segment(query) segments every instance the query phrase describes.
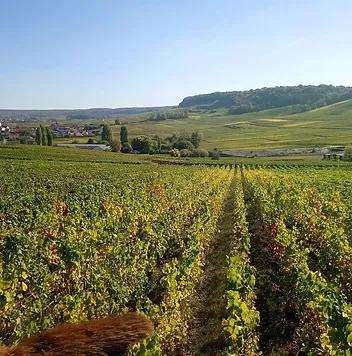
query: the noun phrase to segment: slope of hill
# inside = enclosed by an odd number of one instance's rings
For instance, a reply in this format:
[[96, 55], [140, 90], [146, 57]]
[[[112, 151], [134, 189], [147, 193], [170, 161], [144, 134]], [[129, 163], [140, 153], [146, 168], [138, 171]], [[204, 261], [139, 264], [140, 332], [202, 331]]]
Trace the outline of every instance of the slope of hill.
[[[272, 148], [307, 147], [322, 146], [334, 144], [347, 144], [352, 143], [352, 99], [299, 114], [292, 114], [292, 107], [285, 107], [238, 115], [228, 115], [225, 110], [221, 109], [210, 112], [190, 112], [189, 118], [181, 120], [166, 120], [161, 122], [143, 121], [138, 120], [128, 123], [130, 135], [159, 135], [163, 136], [182, 131], [198, 131], [202, 133], [204, 138], [202, 145], [205, 148], [211, 149], [216, 147], [222, 149], [257, 149]], [[118, 128], [116, 127], [116, 135]]]
[[183, 100], [178, 106], [182, 108], [210, 109], [227, 108], [233, 114], [240, 114], [248, 112], [253, 112], [277, 107], [290, 106], [294, 105], [295, 112], [302, 112], [352, 98], [352, 88], [348, 87], [327, 85], [311, 86], [301, 86], [283, 86], [271, 88], [264, 88], [246, 91], [219, 92], [188, 97]]
[[77, 109], [73, 110], [10, 110], [0, 109], [0, 120], [13, 121], [33, 121], [67, 119], [76, 119], [80, 120], [91, 119], [103, 119], [115, 117], [123, 115], [134, 115], [168, 109], [169, 107], [135, 107], [133, 108], [118, 108], [114, 109], [106, 108]]

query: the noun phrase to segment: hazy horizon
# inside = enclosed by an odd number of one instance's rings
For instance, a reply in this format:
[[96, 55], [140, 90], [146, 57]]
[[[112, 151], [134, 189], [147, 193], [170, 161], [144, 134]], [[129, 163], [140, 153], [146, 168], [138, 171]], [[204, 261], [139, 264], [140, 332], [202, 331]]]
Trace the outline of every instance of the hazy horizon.
[[[15, 108], [6, 108], [0, 107], [0, 111], [5, 110], [16, 111], [14, 110], [23, 111], [53, 111], [76, 110], [84, 110], [107, 109], [125, 109], [142, 108], [165, 107], [176, 107], [181, 102], [176, 102], [178, 103], [167, 105], [133, 106], [108, 107], [74, 107], [70, 108], [62, 107], [38, 109], [39, 108], [23, 108], [19, 109]], [[329, 84], [324, 83], [316, 84], [304, 84], [300, 83], [299, 85], [308, 86], [312, 85], [313, 86], [326, 85], [341, 86], [345, 85], [334, 84], [328, 83]], [[242, 91], [262, 89], [266, 87], [257, 88], [239, 89], [236, 91]], [[217, 92], [208, 92], [206, 93], [198, 93], [189, 96], [194, 96], [206, 94], [212, 94]], [[223, 92], [228, 92], [235, 91], [237, 90], [224, 90]], [[287, 85], [279, 85], [276, 87], [285, 86]], [[352, 87], [347, 85], [344, 87]], [[270, 88], [269, 86], [265, 88]], [[184, 99], [185, 97], [181, 98]]]
[[328, 1], [281, 1], [267, 0], [237, 1], [223, 0], [206, 2], [198, 0], [184, 1], [169, 0], [140, 2], [136, 0], [128, 2], [106, 0], [49, 2], [42, 0], [31, 2], [16, 0], [0, 0], [2, 10], [0, 14], [0, 39], [1, 43], [0, 70], [0, 109], [37, 110], [166, 106], [177, 105], [185, 96], [221, 91], [246, 90], [264, 87], [326, 84], [352, 86], [352, 76], [350, 66], [352, 51], [350, 41], [352, 30], [349, 25], [349, 15], [352, 10], [352, 3], [346, 0]]

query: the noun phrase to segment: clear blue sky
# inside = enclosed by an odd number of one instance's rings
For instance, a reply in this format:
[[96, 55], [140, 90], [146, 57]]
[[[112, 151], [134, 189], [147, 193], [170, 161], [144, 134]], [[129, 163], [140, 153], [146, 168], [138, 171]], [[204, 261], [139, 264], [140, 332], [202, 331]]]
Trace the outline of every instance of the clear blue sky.
[[352, 85], [352, 28], [351, 24], [352, 0], [132, 0], [0, 0], [0, 108], [15, 108], [30, 109], [141, 106], [177, 105], [185, 96], [216, 91], [237, 90], [279, 85], [318, 84]]

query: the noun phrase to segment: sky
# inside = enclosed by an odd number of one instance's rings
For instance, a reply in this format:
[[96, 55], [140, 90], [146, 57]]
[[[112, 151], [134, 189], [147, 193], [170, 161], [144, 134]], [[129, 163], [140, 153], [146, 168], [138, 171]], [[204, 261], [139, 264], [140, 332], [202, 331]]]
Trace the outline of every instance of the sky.
[[176, 105], [186, 96], [219, 91], [243, 90], [282, 85], [315, 84], [352, 85], [352, 28], [351, 24], [352, 0], [123, 0], [0, 0], [0, 109], [42, 109], [153, 106]]

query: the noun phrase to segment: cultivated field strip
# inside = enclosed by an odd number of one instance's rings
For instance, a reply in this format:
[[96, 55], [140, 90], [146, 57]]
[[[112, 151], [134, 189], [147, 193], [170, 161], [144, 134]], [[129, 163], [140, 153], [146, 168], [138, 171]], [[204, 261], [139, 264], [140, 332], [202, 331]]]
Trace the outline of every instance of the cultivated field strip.
[[247, 217], [245, 205], [241, 174], [238, 170], [235, 175], [235, 182], [233, 194], [233, 219], [232, 224], [233, 236], [228, 257], [228, 269], [226, 275], [227, 279], [226, 298], [227, 302], [226, 315], [223, 321], [223, 328], [226, 340], [226, 346], [224, 351], [230, 354], [243, 355], [257, 355], [259, 351], [259, 336], [258, 329], [260, 320], [260, 316], [255, 306], [256, 300], [255, 288], [256, 278], [255, 279], [256, 271], [250, 260], [251, 236], [248, 230]]
[[[339, 225], [332, 225], [328, 218], [334, 216], [334, 211], [325, 210], [325, 229], [315, 222], [324, 218], [319, 205], [322, 199], [305, 198], [304, 186], [314, 190], [314, 181], [307, 175], [305, 179], [301, 176], [294, 181], [290, 173], [285, 177], [284, 172], [277, 178], [275, 172], [263, 170], [253, 170], [245, 172], [245, 179], [252, 206], [252, 210], [260, 224], [260, 235], [265, 237], [270, 254], [277, 262], [278, 271], [282, 276], [282, 285], [290, 288], [286, 304], [291, 308], [290, 313], [294, 314], [296, 318], [291, 335], [292, 341], [284, 347], [290, 352], [304, 352], [309, 354], [336, 355], [349, 354], [352, 343], [352, 309], [347, 296], [339, 282], [348, 280], [349, 271], [340, 267], [335, 268], [339, 261], [341, 244], [346, 244], [345, 248], [349, 247], [347, 238], [341, 236], [341, 229]], [[340, 241], [332, 245], [329, 241], [329, 231], [335, 227], [335, 239]], [[329, 265], [323, 258], [323, 252], [328, 249], [331, 254]], [[316, 238], [322, 236], [319, 254], [317, 253]], [[316, 227], [321, 229], [315, 233], [311, 233]], [[336, 256], [334, 265], [332, 256]], [[326, 205], [332, 204], [330, 199]]]
[[245, 167], [234, 169], [152, 165], [114, 165], [110, 163], [17, 161], [0, 161], [0, 338], [2, 343], [11, 344], [62, 322], [84, 320], [136, 309], [150, 318], [155, 326], [155, 333], [143, 342], [129, 349], [132, 355], [351, 355], [352, 343], [352, 195], [351, 172], [348, 168], [288, 167], [278, 166], [273, 168]]
[[1, 309], [0, 316], [1, 341], [10, 344], [61, 322], [83, 320], [135, 309], [142, 311], [154, 321], [156, 328], [155, 336], [147, 344], [149, 350], [168, 354], [185, 332], [184, 319], [187, 313], [187, 301], [200, 274], [204, 248], [215, 229], [219, 212], [232, 175], [229, 170], [185, 167], [164, 167], [155, 171], [154, 167], [118, 166], [99, 164], [28, 163], [10, 164], [1, 161], [0, 235]]

